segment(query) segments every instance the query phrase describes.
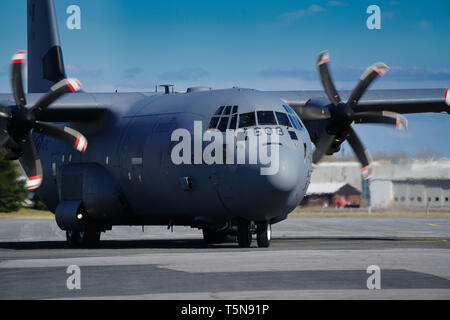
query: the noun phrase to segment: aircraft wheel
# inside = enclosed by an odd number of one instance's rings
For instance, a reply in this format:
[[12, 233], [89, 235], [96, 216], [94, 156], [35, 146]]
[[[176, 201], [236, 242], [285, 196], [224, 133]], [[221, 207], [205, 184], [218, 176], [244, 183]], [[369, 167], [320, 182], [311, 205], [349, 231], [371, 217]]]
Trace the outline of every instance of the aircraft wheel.
[[252, 235], [250, 227], [250, 222], [248, 221], [241, 221], [238, 225], [237, 237], [238, 241], [239, 247], [244, 248], [249, 248], [251, 245], [252, 239]]
[[262, 248], [266, 248], [270, 246], [271, 238], [271, 226], [269, 222], [260, 222], [262, 223], [257, 223], [257, 231], [256, 229], [257, 235], [257, 239], [258, 247]]
[[204, 242], [207, 244], [211, 244], [220, 243], [221, 238], [219, 233], [212, 229], [204, 228], [202, 229]]
[[78, 244], [83, 248], [92, 248], [98, 246], [98, 245], [100, 241], [101, 232], [99, 229], [92, 227], [86, 227], [86, 229], [77, 233], [78, 239]]
[[78, 247], [78, 241], [77, 232], [71, 230], [67, 230], [66, 233], [66, 241], [67, 245], [71, 248], [75, 248]]
[[217, 239], [216, 238], [215, 231], [210, 229], [204, 228], [202, 230], [204, 242], [207, 244], [212, 244], [216, 243]]

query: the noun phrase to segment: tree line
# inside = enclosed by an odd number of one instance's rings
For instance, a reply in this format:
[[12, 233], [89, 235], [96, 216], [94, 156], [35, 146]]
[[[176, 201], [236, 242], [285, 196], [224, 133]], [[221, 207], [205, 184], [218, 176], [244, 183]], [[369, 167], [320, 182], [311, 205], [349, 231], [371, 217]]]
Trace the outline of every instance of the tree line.
[[[0, 154], [0, 212], [13, 212], [17, 211], [23, 206], [24, 202], [27, 198], [28, 192], [25, 187], [25, 179], [20, 179], [18, 164], [16, 162], [3, 160], [3, 156]], [[33, 204], [32, 209], [47, 210], [46, 206], [41, 202], [37, 194], [34, 195], [32, 199]]]

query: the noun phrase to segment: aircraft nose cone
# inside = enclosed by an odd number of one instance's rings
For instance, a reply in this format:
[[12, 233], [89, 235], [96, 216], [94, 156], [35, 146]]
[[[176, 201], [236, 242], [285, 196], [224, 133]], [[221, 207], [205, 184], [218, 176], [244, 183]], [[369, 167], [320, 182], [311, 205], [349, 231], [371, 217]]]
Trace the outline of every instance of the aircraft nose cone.
[[289, 192], [293, 190], [298, 184], [299, 169], [299, 160], [293, 152], [288, 149], [281, 149], [279, 155], [279, 163], [278, 170], [275, 174], [267, 176], [267, 179], [273, 188], [281, 192]]

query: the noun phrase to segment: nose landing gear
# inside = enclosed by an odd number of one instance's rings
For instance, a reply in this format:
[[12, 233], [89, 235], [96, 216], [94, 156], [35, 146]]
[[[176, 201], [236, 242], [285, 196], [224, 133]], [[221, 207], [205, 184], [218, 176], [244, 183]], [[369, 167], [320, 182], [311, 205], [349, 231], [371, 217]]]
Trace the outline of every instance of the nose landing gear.
[[[270, 246], [271, 236], [271, 224], [267, 221], [253, 223], [249, 221], [243, 220], [238, 223], [238, 227], [237, 236], [239, 247], [244, 248], [250, 248], [252, 241], [252, 234], [256, 233], [258, 247], [263, 248], [267, 248]], [[254, 228], [256, 224], [256, 229]]]
[[79, 248], [77, 247], [86, 248], [93, 248], [97, 247], [100, 241], [101, 233], [101, 229], [94, 225], [87, 225], [84, 231], [80, 231], [66, 230], [66, 242], [70, 248]]
[[258, 247], [263, 248], [267, 248], [270, 246], [271, 238], [271, 226], [269, 222], [259, 222], [261, 223], [257, 223], [257, 228], [256, 230]]

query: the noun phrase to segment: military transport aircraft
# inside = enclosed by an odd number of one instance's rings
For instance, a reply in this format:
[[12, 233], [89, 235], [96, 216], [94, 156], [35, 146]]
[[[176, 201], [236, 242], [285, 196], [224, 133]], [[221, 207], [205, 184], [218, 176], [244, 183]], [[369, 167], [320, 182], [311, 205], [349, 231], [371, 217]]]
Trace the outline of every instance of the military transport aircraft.
[[[324, 155], [336, 153], [345, 139], [349, 142], [361, 164], [363, 177], [370, 178], [371, 160], [351, 124], [378, 123], [404, 129], [408, 121], [400, 114], [434, 112], [450, 112], [450, 97], [445, 89], [417, 90], [366, 90], [371, 83], [389, 69], [385, 64], [378, 63], [368, 68], [352, 92], [337, 92], [329, 73], [329, 54], [325, 51], [319, 54], [317, 65], [324, 91], [262, 91], [238, 88], [215, 90], [207, 88], [190, 88], [184, 93], [172, 93], [168, 84], [163, 92], [145, 93], [89, 93], [81, 91], [81, 83], [75, 79], [66, 79], [62, 52], [59, 40], [53, 0], [28, 0], [28, 50], [15, 53], [11, 62], [12, 94], [0, 94], [0, 150], [6, 160], [19, 159], [27, 176], [27, 187], [38, 191], [41, 198], [55, 215], [58, 226], [65, 231], [69, 246], [95, 246], [99, 242], [100, 234], [116, 225], [183, 225], [202, 229], [206, 243], [222, 242], [228, 235], [237, 235], [239, 247], [249, 247], [256, 232], [258, 247], [269, 247], [271, 225], [281, 221], [295, 208], [304, 196], [309, 184], [312, 168]], [[171, 136], [175, 129], [183, 128], [194, 134], [194, 121], [200, 121], [205, 131], [236, 132], [235, 139], [246, 145], [249, 132], [263, 132], [278, 134], [279, 170], [273, 175], [260, 175], [259, 164], [208, 164], [204, 162], [174, 164], [171, 160], [171, 151], [174, 145]], [[22, 66], [26, 58], [28, 62], [28, 94], [23, 93]]]

